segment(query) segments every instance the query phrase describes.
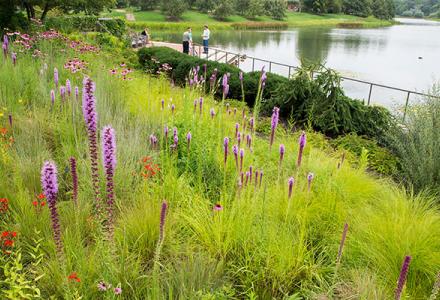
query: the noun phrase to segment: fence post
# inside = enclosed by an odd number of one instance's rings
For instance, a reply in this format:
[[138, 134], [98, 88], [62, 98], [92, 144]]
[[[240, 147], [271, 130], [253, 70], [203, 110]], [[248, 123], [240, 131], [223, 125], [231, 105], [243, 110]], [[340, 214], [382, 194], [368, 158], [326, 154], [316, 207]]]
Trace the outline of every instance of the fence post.
[[271, 72], [271, 70], [272, 62], [270, 60], [269, 65], [269, 72]]
[[217, 63], [217, 49], [215, 49], [215, 60]]
[[370, 84], [369, 94], [368, 99], [368, 105], [370, 105], [371, 98], [373, 86], [373, 84]]
[[289, 65], [289, 75], [287, 75], [287, 78], [290, 79], [290, 69], [291, 67]]
[[237, 57], [237, 67], [240, 68], [240, 54], [238, 54]]
[[228, 61], [228, 52], [226, 52], [225, 58], [225, 62], [227, 65]]
[[408, 90], [406, 101], [404, 112], [403, 119], [404, 122], [406, 117], [408, 105], [409, 104], [409, 100], [411, 92], [409, 91]]
[[252, 61], [252, 72], [254, 72], [255, 62], [255, 58], [253, 58]]
[[200, 59], [201, 57], [201, 47], [199, 44], [198, 48], [199, 46], [199, 50], [198, 53]]

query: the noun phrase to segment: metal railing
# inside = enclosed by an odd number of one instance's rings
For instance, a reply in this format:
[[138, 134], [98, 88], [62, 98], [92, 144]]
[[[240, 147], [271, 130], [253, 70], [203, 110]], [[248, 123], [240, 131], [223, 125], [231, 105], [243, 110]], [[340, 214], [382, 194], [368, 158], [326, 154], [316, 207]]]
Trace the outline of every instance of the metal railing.
[[[299, 67], [277, 62], [250, 56], [247, 55], [224, 50], [217, 48], [209, 47], [208, 54], [202, 55], [202, 45], [194, 43], [193, 46], [194, 48], [198, 47], [198, 57], [219, 62], [223, 62], [229, 64], [233, 64], [240, 68], [240, 63], [243, 67], [244, 61], [250, 61], [252, 67], [250, 68], [252, 72], [256, 70], [256, 62], [261, 62], [265, 65], [268, 64], [268, 72], [272, 72], [274, 66], [285, 68], [286, 72], [279, 74], [290, 78], [292, 74], [292, 71], [297, 71]], [[394, 91], [402, 92], [406, 94], [405, 104], [403, 114], [403, 119], [405, 119], [411, 95], [436, 98], [440, 100], [439, 96], [432, 95], [415, 91], [395, 87], [377, 83], [357, 79], [344, 76], [341, 76], [341, 79], [366, 85], [369, 87], [368, 92], [367, 105], [371, 104], [372, 95], [374, 86]], [[230, 59], [228, 61], [228, 55]]]

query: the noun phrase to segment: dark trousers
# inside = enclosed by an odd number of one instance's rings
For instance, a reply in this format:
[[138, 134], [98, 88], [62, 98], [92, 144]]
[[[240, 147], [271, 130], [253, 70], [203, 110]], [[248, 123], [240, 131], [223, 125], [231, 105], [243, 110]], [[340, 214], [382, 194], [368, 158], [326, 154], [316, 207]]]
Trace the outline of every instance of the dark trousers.
[[187, 41], [183, 41], [183, 53], [188, 54], [189, 54], [189, 42]]
[[208, 46], [209, 40], [203, 40], [204, 52], [206, 54], [208, 54]]

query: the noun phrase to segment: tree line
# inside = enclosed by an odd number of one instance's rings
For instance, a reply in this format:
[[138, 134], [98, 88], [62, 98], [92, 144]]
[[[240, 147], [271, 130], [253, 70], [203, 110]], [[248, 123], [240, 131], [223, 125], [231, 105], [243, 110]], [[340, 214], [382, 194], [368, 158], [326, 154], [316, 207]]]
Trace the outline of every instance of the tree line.
[[396, 14], [403, 16], [414, 17], [418, 18], [429, 17], [436, 17], [440, 18], [440, 0], [395, 0]]

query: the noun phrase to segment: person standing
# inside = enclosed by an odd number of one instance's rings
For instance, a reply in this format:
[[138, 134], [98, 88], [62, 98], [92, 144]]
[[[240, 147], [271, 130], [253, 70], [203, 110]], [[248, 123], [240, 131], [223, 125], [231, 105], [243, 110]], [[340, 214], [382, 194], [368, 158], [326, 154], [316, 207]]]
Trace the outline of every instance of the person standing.
[[148, 44], [150, 40], [150, 36], [148, 32], [148, 30], [149, 29], [145, 28], [144, 29], [141, 33], [143, 44], [144, 46]]
[[192, 30], [189, 26], [185, 32], [184, 31], [183, 38], [183, 43], [182, 41], [183, 49], [183, 53], [188, 54], [189, 54], [189, 47], [191, 42], [192, 44], [192, 34], [191, 32]]
[[205, 24], [203, 33], [202, 35], [204, 51], [204, 54], [208, 54], [209, 45], [210, 31], [207, 24], [206, 26]]

